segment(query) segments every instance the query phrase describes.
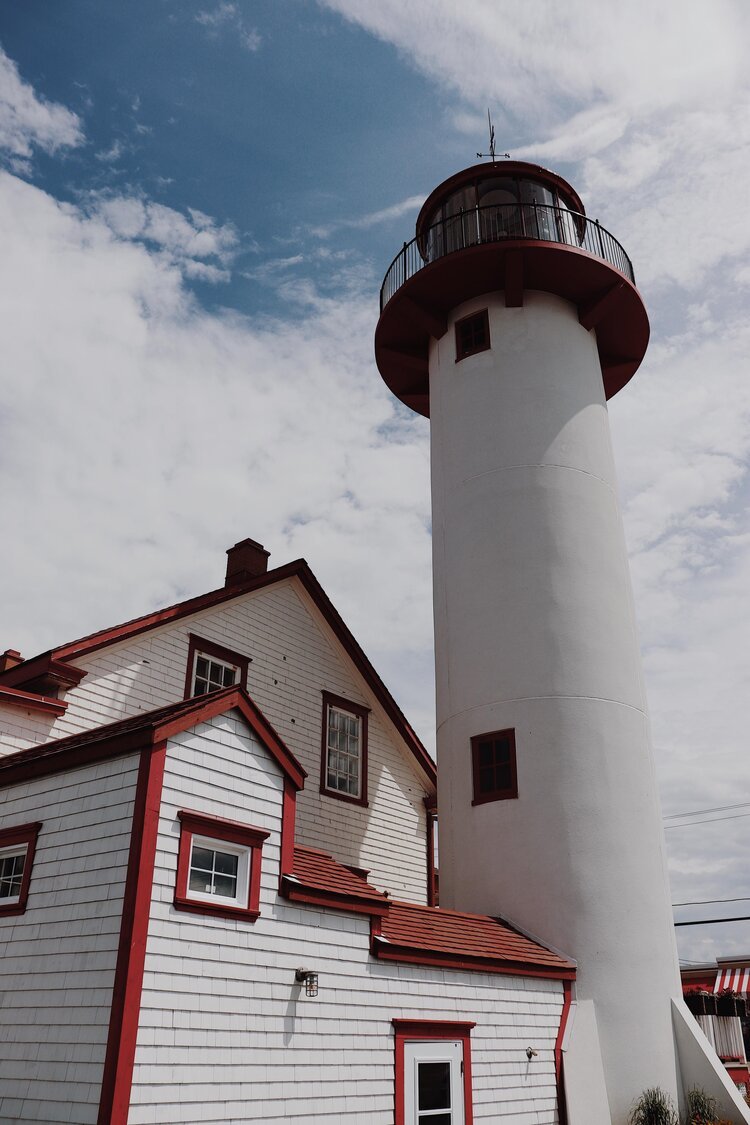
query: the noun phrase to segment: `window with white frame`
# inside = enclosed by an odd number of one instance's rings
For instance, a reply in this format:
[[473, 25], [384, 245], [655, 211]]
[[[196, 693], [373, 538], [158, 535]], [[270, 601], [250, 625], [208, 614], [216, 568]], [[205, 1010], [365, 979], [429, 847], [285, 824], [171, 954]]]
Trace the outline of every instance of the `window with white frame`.
[[191, 695], [202, 695], [237, 683], [238, 667], [213, 657], [196, 652], [195, 656], [192, 689]]
[[24, 843], [0, 849], [0, 905], [15, 905], [20, 901], [24, 872], [27, 859], [28, 845]]
[[324, 692], [323, 735], [323, 751], [321, 765], [321, 790], [330, 795], [365, 804], [367, 799], [367, 724], [368, 710], [362, 706]]
[[260, 876], [263, 843], [270, 833], [264, 830], [201, 813], [184, 810], [179, 812], [180, 836], [174, 903], [179, 908], [195, 912], [222, 914], [229, 917], [240, 915], [252, 921], [259, 916]]
[[236, 685], [245, 689], [250, 658], [200, 636], [190, 633], [185, 691], [185, 698], [206, 694]]
[[226, 904], [242, 907], [247, 904], [250, 868], [252, 860], [250, 847], [235, 846], [206, 837], [193, 836], [189, 864], [188, 894], [199, 901], [220, 901]]
[[29, 891], [34, 856], [41, 823], [32, 823], [0, 829], [0, 915], [19, 915], [25, 912]]

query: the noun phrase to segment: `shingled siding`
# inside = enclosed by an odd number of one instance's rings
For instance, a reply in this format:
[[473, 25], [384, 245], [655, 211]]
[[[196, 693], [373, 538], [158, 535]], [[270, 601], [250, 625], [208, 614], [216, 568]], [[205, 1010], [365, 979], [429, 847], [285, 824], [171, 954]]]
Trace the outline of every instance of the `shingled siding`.
[[[103, 649], [74, 663], [88, 672], [78, 687], [64, 694], [69, 711], [59, 719], [46, 739], [57, 738], [183, 699], [190, 632], [251, 658], [247, 686], [251, 695], [309, 774], [299, 805], [297, 842], [329, 851], [342, 861], [371, 870], [371, 882], [394, 896], [416, 902], [426, 902], [426, 828], [423, 798], [426, 792], [421, 773], [366, 690], [358, 673], [344, 656], [314, 606], [292, 579]], [[369, 808], [363, 808], [319, 793], [323, 689], [373, 708], [369, 724]]]
[[[553, 1051], [562, 1005], [562, 986], [557, 982], [378, 962], [369, 955], [369, 927], [367, 918], [288, 903], [277, 895], [282, 783], [276, 766], [248, 735], [243, 725], [228, 715], [176, 738], [169, 748], [129, 1125], [195, 1125], [199, 1122], [320, 1125], [394, 1125], [394, 1067], [393, 1018], [464, 1020], [477, 1022], [471, 1038], [475, 1121], [552, 1125], [557, 1122]], [[172, 905], [178, 845], [177, 811], [188, 807], [271, 830], [263, 849], [261, 916], [254, 924], [179, 912]], [[293, 977], [300, 965], [319, 972], [320, 996], [308, 999]], [[539, 1053], [529, 1064], [524, 1051], [529, 1044]]]
[[0, 791], [0, 828], [41, 821], [26, 913], [0, 919], [0, 1122], [96, 1123], [118, 943], [138, 759], [130, 756], [19, 784]]

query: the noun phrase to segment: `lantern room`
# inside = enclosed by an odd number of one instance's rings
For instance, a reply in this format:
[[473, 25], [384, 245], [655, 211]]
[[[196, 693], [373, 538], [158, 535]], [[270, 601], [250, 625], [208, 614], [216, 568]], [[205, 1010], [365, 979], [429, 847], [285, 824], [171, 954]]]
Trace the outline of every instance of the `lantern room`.
[[528, 162], [494, 161], [463, 169], [440, 184], [427, 198], [418, 215], [415, 238], [404, 244], [386, 272], [380, 295], [381, 314], [375, 337], [376, 363], [386, 383], [402, 402], [420, 413], [429, 416], [428, 350], [431, 337], [439, 340], [445, 332], [451, 311], [466, 301], [485, 293], [502, 292], [507, 307], [523, 307], [525, 291], [551, 292], [571, 302], [578, 309], [580, 324], [587, 330], [595, 329], [606, 397], [610, 397], [628, 382], [642, 361], [649, 335], [648, 315], [635, 285], [632, 264], [622, 245], [596, 220], [588, 219], [578, 193], [558, 174]]

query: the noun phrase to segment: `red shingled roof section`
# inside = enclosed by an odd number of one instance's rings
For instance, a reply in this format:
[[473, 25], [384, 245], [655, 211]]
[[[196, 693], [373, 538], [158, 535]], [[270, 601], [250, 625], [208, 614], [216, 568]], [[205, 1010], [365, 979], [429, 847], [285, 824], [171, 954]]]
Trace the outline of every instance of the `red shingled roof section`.
[[379, 903], [387, 902], [387, 896], [368, 883], [364, 876], [356, 873], [323, 851], [295, 844], [293, 874], [305, 887], [338, 895], [355, 896], [359, 899], [369, 899]]
[[540, 945], [516, 931], [500, 920], [486, 916], [395, 901], [391, 901], [388, 913], [383, 917], [381, 935], [393, 946], [416, 953], [444, 955], [461, 960], [495, 963], [500, 967], [505, 963], [539, 969], [573, 973], [574, 963]]

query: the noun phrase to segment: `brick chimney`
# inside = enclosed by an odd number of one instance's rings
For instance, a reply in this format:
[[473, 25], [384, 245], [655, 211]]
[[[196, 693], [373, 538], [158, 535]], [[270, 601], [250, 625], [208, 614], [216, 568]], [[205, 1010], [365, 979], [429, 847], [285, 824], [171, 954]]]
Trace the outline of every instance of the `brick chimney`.
[[227, 565], [225, 586], [238, 585], [267, 572], [270, 552], [264, 549], [262, 545], [247, 537], [227, 550]]
[[18, 650], [8, 649], [0, 655], [0, 673], [8, 670], [22, 663], [24, 658]]

